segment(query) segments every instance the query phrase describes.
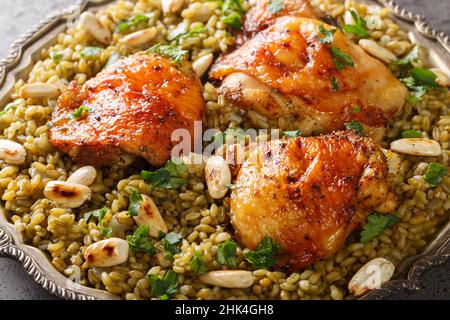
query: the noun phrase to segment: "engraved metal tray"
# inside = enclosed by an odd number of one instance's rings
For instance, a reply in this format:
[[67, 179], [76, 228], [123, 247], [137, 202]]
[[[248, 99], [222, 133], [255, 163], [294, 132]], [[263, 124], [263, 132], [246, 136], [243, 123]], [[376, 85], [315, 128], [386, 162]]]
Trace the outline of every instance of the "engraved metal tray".
[[[63, 10], [50, 15], [38, 25], [13, 43], [8, 57], [0, 62], [0, 106], [6, 105], [16, 80], [26, 78], [33, 65], [39, 58], [41, 49], [49, 46], [54, 43], [57, 35], [61, 32], [85, 10], [98, 10], [104, 6], [115, 2], [115, 0], [78, 0], [75, 4]], [[21, 262], [29, 275], [44, 288], [53, 294], [61, 298], [86, 300], [103, 299], [118, 299], [118, 297], [105, 291], [82, 286], [68, 279], [63, 275], [52, 265], [48, 256], [42, 251], [36, 248], [25, 244], [21, 235], [8, 220], [9, 213], [0, 206], [0, 255], [5, 255], [16, 259]], [[394, 279], [384, 285], [380, 288], [369, 293], [362, 299], [386, 299], [395, 292], [401, 290], [420, 290], [420, 278], [423, 272], [436, 265], [444, 263], [450, 256], [450, 221], [442, 229], [427, 246], [421, 254], [404, 260], [398, 267]], [[402, 29], [408, 31], [410, 37], [413, 42], [420, 43], [429, 50], [430, 63], [450, 75], [450, 41], [449, 37], [430, 28], [423, 17], [404, 10], [393, 1], [388, 0], [364, 1], [371, 4], [378, 4], [391, 9], [394, 19]]]

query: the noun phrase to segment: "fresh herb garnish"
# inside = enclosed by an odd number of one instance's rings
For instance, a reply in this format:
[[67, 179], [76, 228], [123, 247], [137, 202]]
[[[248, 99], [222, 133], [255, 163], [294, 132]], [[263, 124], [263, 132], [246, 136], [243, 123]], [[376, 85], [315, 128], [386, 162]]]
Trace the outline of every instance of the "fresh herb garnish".
[[170, 41], [168, 42], [173, 42], [177, 45], [179, 45], [181, 41], [181, 40], [198, 36], [207, 32], [208, 31], [207, 28], [200, 26], [196, 26], [194, 27], [188, 31], [180, 33], [175, 36], [168, 39]]
[[367, 21], [362, 18], [353, 10], [349, 10], [354, 22], [353, 24], [347, 24], [343, 26], [343, 30], [347, 33], [349, 33], [353, 34], [358, 37], [361, 38], [369, 36], [368, 30], [367, 27]]
[[249, 262], [256, 268], [269, 268], [273, 267], [276, 263], [276, 255], [282, 248], [271, 238], [266, 236], [261, 242], [256, 250], [245, 253], [244, 256], [248, 262]]
[[70, 116], [70, 119], [75, 120], [83, 116], [83, 117], [87, 115], [88, 113], [92, 111], [89, 107], [82, 105], [74, 111]]
[[242, 6], [242, 0], [225, 0], [222, 5], [221, 9], [222, 13], [222, 22], [227, 25], [234, 29], [238, 30], [242, 29], [242, 16], [245, 12]]
[[177, 164], [169, 160], [164, 167], [153, 172], [144, 170], [141, 171], [141, 177], [145, 180], [149, 181], [153, 187], [158, 188], [173, 189], [177, 189], [182, 186], [187, 184], [188, 180], [179, 177], [187, 170], [187, 166], [183, 163]]
[[318, 30], [322, 37], [316, 36], [316, 39], [320, 42], [327, 44], [331, 44], [333, 42], [334, 34], [335, 33], [337, 29], [333, 29], [327, 30], [322, 23], [318, 26]]
[[173, 256], [181, 252], [181, 249], [176, 245], [181, 242], [182, 238], [182, 235], [178, 233], [172, 232], [171, 232], [166, 235], [162, 241], [164, 249], [166, 250], [166, 259], [169, 260], [173, 260]]
[[338, 92], [340, 90], [340, 86], [336, 78], [334, 77], [332, 77], [331, 81], [332, 91], [334, 92]]
[[300, 137], [301, 135], [301, 130], [297, 130], [293, 131], [284, 131], [283, 134], [284, 137], [293, 138]]
[[351, 113], [359, 113], [361, 111], [361, 107], [359, 106], [355, 106], [351, 109]]
[[427, 69], [423, 68], [415, 68], [410, 71], [410, 76], [402, 79], [401, 80], [408, 88], [413, 94], [407, 99], [411, 103], [415, 103], [419, 101], [430, 87], [435, 88], [439, 86], [436, 81], [437, 77], [433, 72]]
[[411, 51], [404, 57], [392, 63], [395, 65], [403, 69], [412, 67], [413, 62], [417, 62], [419, 58], [420, 54], [421, 46], [419, 45], [415, 45]]
[[105, 227], [101, 226], [99, 226], [99, 229], [103, 237], [108, 238], [110, 238], [112, 235], [112, 228]]
[[361, 242], [366, 243], [370, 241], [383, 233], [384, 230], [391, 227], [396, 224], [399, 220], [398, 216], [394, 214], [389, 215], [371, 214], [367, 219], [367, 221], [363, 228], [363, 230], [360, 235], [361, 235]]
[[267, 7], [268, 11], [272, 14], [276, 14], [282, 10], [284, 9], [284, 3], [280, 0], [270, 0], [268, 5]]
[[176, 64], [179, 63], [187, 57], [188, 51], [184, 50], [177, 46], [173, 45], [167, 45], [159, 43], [147, 50], [148, 53], [156, 53], [162, 56], [169, 58], [172, 62]]
[[224, 265], [230, 267], [236, 267], [237, 265], [236, 256], [237, 246], [236, 242], [232, 241], [227, 241], [222, 244], [218, 246], [217, 255], [217, 261], [222, 265]]
[[156, 250], [149, 236], [149, 226], [145, 225], [140, 225], [135, 231], [132, 235], [128, 235], [126, 239], [131, 248], [136, 252], [143, 252], [152, 255], [156, 254]]
[[192, 271], [196, 274], [200, 274], [204, 273], [208, 271], [208, 269], [204, 262], [204, 258], [202, 253], [198, 251], [196, 251], [192, 257], [189, 263], [189, 265]]
[[152, 18], [154, 14], [153, 13], [150, 13], [146, 14], [139, 14], [133, 17], [126, 21], [122, 22], [117, 26], [116, 31], [119, 32], [123, 32], [133, 27], [137, 27], [139, 24], [147, 22]]
[[52, 51], [50, 54], [50, 56], [55, 63], [58, 63], [61, 59], [63, 56], [64, 55], [60, 52], [56, 51]]
[[98, 47], [86, 47], [80, 52], [80, 56], [84, 58], [86, 58], [99, 57], [102, 53], [102, 49]]
[[84, 215], [84, 219], [88, 222], [92, 216], [98, 219], [99, 223], [102, 223], [103, 219], [106, 214], [108, 210], [106, 207], [103, 207], [103, 208], [87, 212]]
[[332, 55], [334, 64], [335, 64], [337, 70], [339, 71], [343, 69], [348, 66], [354, 66], [354, 64], [350, 56], [340, 49], [336, 47], [332, 47], [330, 48]]
[[142, 195], [136, 191], [134, 190], [133, 189], [129, 198], [129, 203], [130, 201], [129, 208], [129, 212], [131, 216], [137, 216], [140, 208], [140, 202], [143, 201]]
[[171, 270], [167, 270], [163, 278], [156, 275], [148, 275], [147, 278], [150, 284], [151, 288], [151, 292], [153, 296], [157, 296], [162, 300], [168, 300], [172, 295], [178, 291], [178, 274]]
[[430, 186], [435, 187], [439, 186], [443, 178], [446, 174], [448, 169], [447, 168], [447, 167], [441, 164], [435, 162], [431, 162], [428, 166], [427, 170], [425, 174], [425, 180]]
[[404, 130], [403, 132], [402, 130], [401, 137], [404, 138], [422, 138], [422, 133], [420, 131], [414, 130]]
[[349, 123], [345, 123], [345, 127], [349, 130], [355, 131], [357, 135], [362, 136], [362, 137], [366, 135], [365, 134], [363, 126], [357, 121], [355, 120], [353, 120]]

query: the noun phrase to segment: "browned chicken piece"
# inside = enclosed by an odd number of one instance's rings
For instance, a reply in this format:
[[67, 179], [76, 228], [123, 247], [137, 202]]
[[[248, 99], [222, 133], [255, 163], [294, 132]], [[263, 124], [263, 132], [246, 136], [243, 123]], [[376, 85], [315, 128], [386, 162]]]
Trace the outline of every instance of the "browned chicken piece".
[[[50, 132], [50, 142], [56, 147], [67, 153], [78, 162], [99, 166], [113, 164], [124, 154], [131, 154], [143, 157], [151, 164], [157, 166], [163, 165], [169, 158], [172, 147], [171, 136], [173, 130], [180, 128], [188, 129], [193, 137], [194, 121], [202, 121], [204, 106], [201, 83], [188, 62], [178, 65], [173, 64], [169, 59], [152, 54], [139, 53], [119, 61], [114, 65], [109, 67], [81, 86], [73, 82], [60, 98], [51, 118], [53, 125]], [[90, 110], [77, 119], [69, 118], [81, 105]]]
[[309, 0], [280, 0], [276, 2], [278, 6], [274, 8], [271, 4], [271, 0], [256, 0], [252, 7], [247, 13], [245, 17], [244, 29], [244, 33], [247, 38], [252, 38], [257, 33], [272, 25], [278, 17], [289, 15], [310, 18], [316, 18], [317, 16], [316, 10], [314, 9]]
[[297, 270], [329, 256], [338, 251], [351, 232], [362, 225], [370, 211], [386, 213], [395, 209], [397, 204], [396, 197], [391, 188], [391, 181], [387, 179], [388, 171], [387, 161], [378, 144], [369, 138], [358, 136], [348, 131], [344, 131], [317, 137], [301, 137], [288, 139], [274, 140], [258, 145], [240, 169], [235, 184], [240, 186], [231, 192], [231, 207], [232, 223], [242, 244], [252, 249], [256, 248], [265, 236], [269, 236], [282, 246], [284, 252], [279, 260], [280, 265], [288, 264], [290, 270]]
[[223, 82], [217, 92], [231, 104], [246, 110], [253, 110], [270, 119], [293, 118], [305, 135], [330, 132], [343, 128], [345, 123], [356, 120], [366, 126], [369, 134], [375, 138], [380, 139], [387, 121], [400, 111], [408, 94], [406, 87], [396, 79], [384, 64], [368, 55], [361, 47], [353, 43], [339, 30], [335, 31], [331, 44], [325, 43], [322, 27], [331, 32], [334, 28], [317, 20], [294, 17], [280, 17], [271, 27], [258, 33], [254, 38], [232, 53], [220, 59], [214, 64], [210, 73], [210, 80]]

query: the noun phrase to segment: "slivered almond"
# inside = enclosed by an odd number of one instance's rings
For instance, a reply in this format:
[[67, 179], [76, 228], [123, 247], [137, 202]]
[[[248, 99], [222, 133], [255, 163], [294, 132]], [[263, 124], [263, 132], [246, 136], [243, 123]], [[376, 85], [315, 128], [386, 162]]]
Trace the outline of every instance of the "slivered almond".
[[437, 156], [441, 154], [441, 146], [437, 141], [429, 139], [423, 138], [404, 138], [406, 139], [401, 139], [393, 141], [390, 146], [393, 151], [405, 154], [419, 156]]
[[57, 85], [44, 83], [32, 83], [30, 84], [26, 84], [20, 88], [19, 94], [21, 98], [25, 99], [30, 98], [53, 98], [57, 97], [60, 93], [59, 87]]
[[82, 23], [93, 37], [98, 41], [104, 44], [108, 44], [111, 42], [112, 38], [111, 31], [106, 28], [102, 25], [95, 15], [91, 12], [84, 12], [80, 17]]
[[142, 195], [142, 200], [139, 208], [138, 215], [133, 217], [137, 225], [147, 225], [149, 228], [149, 235], [153, 237], [158, 237], [161, 231], [167, 234], [168, 229], [157, 207], [153, 201], [150, 197], [146, 195]]
[[207, 284], [224, 288], [236, 289], [241, 288], [249, 288], [254, 283], [254, 278], [252, 272], [243, 270], [219, 270], [215, 271], [212, 271], [204, 274], [199, 277], [201, 281]]
[[132, 46], [134, 47], [142, 45], [147, 43], [154, 38], [157, 34], [157, 29], [156, 27], [153, 27], [146, 29], [134, 32], [134, 33], [129, 34], [122, 38], [119, 42], [127, 46]]
[[90, 266], [97, 267], [109, 267], [118, 265], [123, 263], [127, 261], [129, 253], [129, 247], [128, 242], [124, 240], [119, 238], [109, 238], [95, 243], [87, 247], [84, 254], [84, 257]]

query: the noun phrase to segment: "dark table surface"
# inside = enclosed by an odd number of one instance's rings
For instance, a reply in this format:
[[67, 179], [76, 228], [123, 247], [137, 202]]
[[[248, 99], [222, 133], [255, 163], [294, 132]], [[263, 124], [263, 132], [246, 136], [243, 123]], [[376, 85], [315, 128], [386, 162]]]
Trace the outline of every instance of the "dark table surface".
[[[2, 32], [0, 36], [0, 58], [8, 55], [10, 43], [38, 22], [43, 17], [51, 11], [61, 9], [74, 2], [74, 0], [1, 0], [0, 20], [2, 24]], [[25, 272], [20, 264], [8, 258], [0, 257], [0, 299], [55, 299], [35, 283]], [[421, 280], [423, 290], [416, 292], [398, 292], [392, 295], [391, 299], [450, 299], [450, 258], [445, 264], [431, 269], [424, 273]], [[437, 30], [450, 34], [450, 0], [397, 0], [403, 7], [418, 14], [426, 16], [430, 25]]]

